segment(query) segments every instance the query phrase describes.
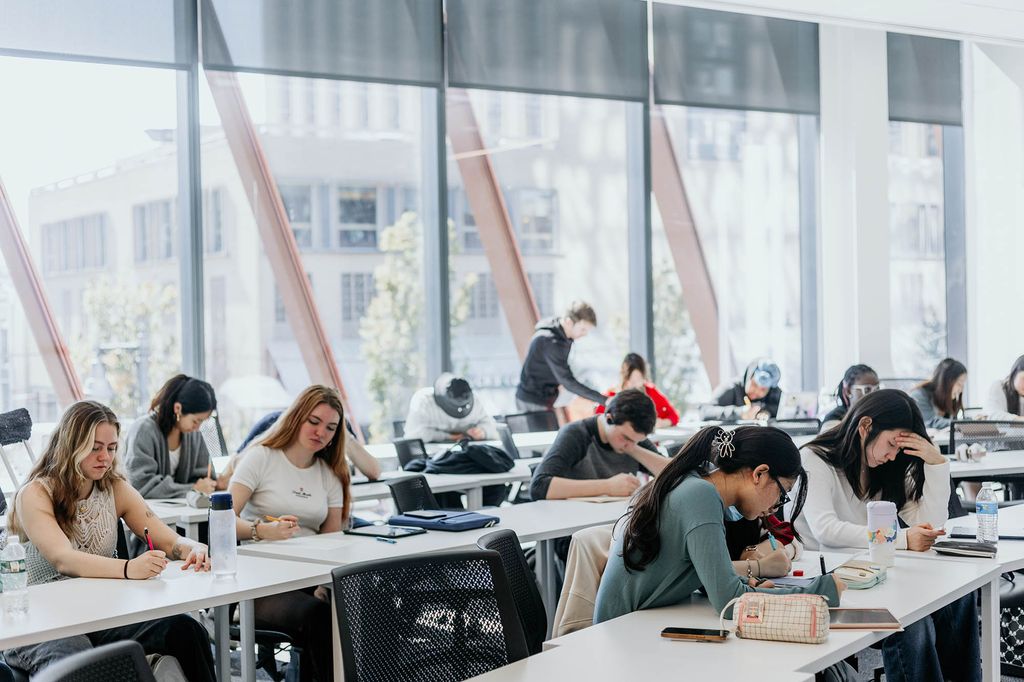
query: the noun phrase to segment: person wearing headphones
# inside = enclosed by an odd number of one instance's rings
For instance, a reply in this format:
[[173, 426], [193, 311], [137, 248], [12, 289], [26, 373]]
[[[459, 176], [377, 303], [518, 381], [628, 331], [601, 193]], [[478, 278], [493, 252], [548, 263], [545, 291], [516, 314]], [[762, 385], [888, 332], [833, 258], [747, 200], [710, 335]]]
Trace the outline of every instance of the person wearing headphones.
[[739, 419], [776, 418], [781, 397], [781, 390], [779, 386], [781, 371], [775, 362], [766, 358], [760, 358], [750, 363], [742, 376], [722, 385], [715, 390], [711, 402], [700, 407], [700, 417], [705, 420], [716, 419], [726, 420]]
[[464, 439], [477, 440], [495, 440], [499, 438], [495, 420], [487, 412], [482, 404], [476, 400], [471, 386], [465, 379], [447, 372], [440, 375], [433, 386], [418, 390], [411, 398], [404, 430], [404, 438], [417, 438], [427, 442], [459, 441]]

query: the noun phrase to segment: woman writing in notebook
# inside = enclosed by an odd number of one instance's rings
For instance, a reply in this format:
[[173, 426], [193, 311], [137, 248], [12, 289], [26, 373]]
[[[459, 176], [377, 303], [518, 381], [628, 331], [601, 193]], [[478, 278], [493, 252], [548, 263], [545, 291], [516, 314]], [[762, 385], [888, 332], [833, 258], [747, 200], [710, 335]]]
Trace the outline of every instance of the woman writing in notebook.
[[[703, 586], [714, 610], [721, 610], [732, 599], [752, 590], [763, 590], [773, 586], [758, 579], [757, 559], [745, 559], [745, 576], [738, 576], [730, 559], [725, 526], [727, 520], [756, 519], [768, 515], [789, 501], [790, 491], [797, 482], [805, 477], [797, 450], [790, 437], [780, 429], [764, 427], [741, 427], [730, 432], [717, 427], [707, 427], [693, 436], [655, 480], [640, 491], [626, 517], [620, 523], [597, 596], [594, 623], [600, 622], [637, 610], [677, 604], [689, 599], [692, 593]], [[806, 592], [824, 595], [832, 606], [837, 606], [844, 583], [830, 574], [814, 579], [807, 587], [773, 588], [775, 594]], [[794, 505], [797, 510], [802, 506], [805, 485], [800, 487]]]
[[[236, 529], [239, 540], [263, 541], [340, 531], [347, 527], [351, 505], [349, 469], [345, 456], [344, 410], [338, 392], [324, 386], [314, 385], [304, 390], [274, 425], [265, 439], [248, 447], [233, 475], [230, 486], [234, 508], [237, 515]], [[256, 626], [285, 632], [301, 649], [300, 680], [331, 680], [333, 673], [331, 631], [331, 610], [326, 589], [321, 587], [256, 599], [254, 609]]]
[[[806, 504], [794, 523], [809, 550], [824, 546], [836, 548], [864, 548], [868, 536], [867, 503], [873, 500], [892, 501], [907, 528], [898, 530], [895, 548], [926, 552], [944, 531], [940, 529], [947, 520], [950, 497], [950, 465], [927, 435], [924, 419], [914, 399], [899, 390], [881, 390], [868, 394], [855, 403], [838, 426], [822, 434], [805, 446], [801, 453], [807, 476]], [[889, 682], [947, 679], [980, 680], [980, 653], [975, 595], [969, 594], [884, 640], [882, 657]]]
[[[8, 517], [9, 533], [20, 535], [25, 544], [28, 585], [38, 585], [72, 577], [143, 580], [160, 575], [165, 570], [210, 570], [206, 546], [181, 537], [152, 514], [141, 495], [120, 475], [117, 451], [120, 426], [111, 409], [90, 400], [71, 404], [61, 418], [23, 486], [16, 494]], [[174, 656], [191, 682], [213, 681], [213, 663], [207, 631], [194, 619], [184, 614], [11, 649], [4, 653], [8, 663], [33, 675], [50, 663], [93, 647], [131, 638], [139, 642], [147, 653]], [[133, 559], [118, 555], [118, 526], [123, 520], [135, 535], [152, 542], [152, 549]], [[181, 565], [168, 568], [168, 560], [183, 560]]]

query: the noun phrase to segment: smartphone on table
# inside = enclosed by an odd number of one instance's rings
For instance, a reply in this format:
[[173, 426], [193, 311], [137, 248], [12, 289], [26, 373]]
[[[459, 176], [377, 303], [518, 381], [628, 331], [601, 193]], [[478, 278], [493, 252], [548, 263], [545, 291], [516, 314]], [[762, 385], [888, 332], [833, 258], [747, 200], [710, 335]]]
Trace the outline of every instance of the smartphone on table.
[[705, 642], [724, 642], [729, 634], [729, 630], [709, 629], [685, 628], [666, 627], [662, 630], [661, 636], [665, 638], [681, 640]]

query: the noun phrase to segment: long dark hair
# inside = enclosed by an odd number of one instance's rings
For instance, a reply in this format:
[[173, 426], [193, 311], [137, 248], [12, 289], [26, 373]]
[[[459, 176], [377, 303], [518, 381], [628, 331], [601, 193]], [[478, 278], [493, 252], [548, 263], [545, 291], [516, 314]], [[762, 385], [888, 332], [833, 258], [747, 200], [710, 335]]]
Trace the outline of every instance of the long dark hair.
[[646, 381], [647, 373], [647, 364], [642, 356], [634, 352], [630, 352], [625, 356], [620, 369], [620, 390], [626, 389], [626, 382], [634, 371], [639, 371]]
[[923, 388], [929, 395], [934, 405], [941, 410], [943, 417], [952, 418], [963, 412], [963, 394], [954, 399], [952, 395], [953, 386], [960, 377], [967, 373], [967, 369], [963, 363], [951, 358], [944, 358], [936, 367], [931, 379], [918, 385], [918, 388]]
[[[914, 400], [905, 392], [894, 389], [884, 389], [867, 394], [855, 403], [837, 426], [821, 434], [805, 446], [830, 465], [843, 472], [856, 496], [863, 500], [872, 499], [881, 491], [881, 499], [894, 502], [899, 510], [908, 500], [918, 500], [922, 496], [925, 476], [923, 460], [900, 451], [894, 460], [868, 470], [867, 488], [862, 485], [861, 476], [865, 448], [876, 439], [882, 431], [895, 429], [913, 432], [930, 441], [921, 412]], [[863, 417], [871, 418], [871, 426], [866, 438], [862, 440], [858, 426]]]
[[845, 407], [850, 407], [850, 391], [852, 386], [860, 379], [865, 376], [874, 375], [877, 377], [877, 373], [870, 367], [864, 364], [856, 364], [847, 369], [841, 381], [837, 387], [837, 396], [841, 404]]
[[1008, 377], [1002, 384], [1003, 391], [1006, 399], [1006, 407], [1007, 411], [1013, 414], [1020, 414], [1020, 396], [1012, 385], [1017, 374], [1024, 372], [1024, 354], [1017, 358], [1012, 367]]
[[773, 427], [743, 426], [732, 431], [732, 443], [736, 447], [729, 458], [718, 458], [712, 442], [725, 431], [720, 427], [714, 426], [702, 429], [686, 443], [653, 482], [642, 489], [630, 509], [625, 527], [622, 556], [627, 570], [641, 571], [658, 557], [661, 548], [660, 523], [663, 503], [672, 491], [693, 471], [705, 477], [716, 468], [728, 474], [744, 469], [753, 469], [763, 464], [767, 465], [771, 474], [779, 478], [794, 478], [799, 480], [798, 497], [794, 500], [792, 518], [798, 516], [803, 505], [806, 493], [806, 474], [802, 466], [799, 453], [790, 436], [781, 430]]
[[167, 381], [152, 400], [150, 407], [161, 433], [166, 437], [172, 430], [177, 420], [174, 408], [174, 403], [181, 403], [181, 414], [198, 414], [215, 410], [217, 405], [214, 390], [210, 384], [202, 380], [189, 377], [184, 374], [178, 374]]

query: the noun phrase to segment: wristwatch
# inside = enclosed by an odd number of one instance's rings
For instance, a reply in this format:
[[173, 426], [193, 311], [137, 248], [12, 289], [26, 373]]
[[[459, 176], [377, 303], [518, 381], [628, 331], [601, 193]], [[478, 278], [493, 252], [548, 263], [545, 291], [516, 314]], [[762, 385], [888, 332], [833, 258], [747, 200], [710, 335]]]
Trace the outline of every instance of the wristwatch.
[[258, 519], [251, 524], [251, 538], [253, 542], [258, 542], [262, 540], [258, 535], [258, 525], [260, 525], [260, 520]]

